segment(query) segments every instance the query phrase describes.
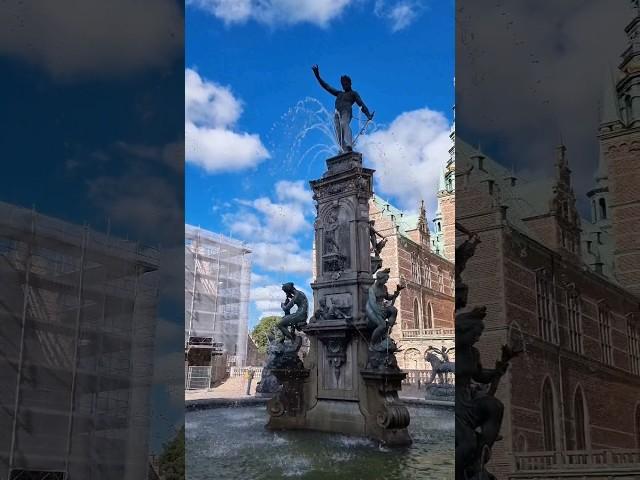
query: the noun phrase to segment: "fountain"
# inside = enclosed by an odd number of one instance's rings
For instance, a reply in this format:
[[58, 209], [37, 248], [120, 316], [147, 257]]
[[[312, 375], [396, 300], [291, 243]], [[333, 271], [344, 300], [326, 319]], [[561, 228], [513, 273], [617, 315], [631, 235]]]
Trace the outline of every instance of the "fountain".
[[[452, 412], [447, 409], [405, 404], [397, 395], [405, 375], [398, 367], [395, 355], [397, 347], [390, 335], [398, 314], [394, 304], [404, 287], [402, 283], [392, 292], [388, 292], [389, 269], [383, 268], [380, 253], [385, 245], [369, 220], [369, 200], [372, 195], [373, 170], [364, 167], [361, 154], [353, 150], [348, 125], [336, 118], [336, 133], [340, 141], [340, 152], [326, 160], [326, 170], [322, 177], [310, 182], [316, 204], [315, 239], [316, 250], [312, 313], [308, 320], [310, 306], [305, 294], [292, 283], [282, 285], [284, 300], [281, 305], [284, 314], [269, 341], [269, 356], [259, 389], [268, 397], [266, 429], [264, 411], [261, 407], [195, 406], [186, 415], [187, 468], [191, 479], [209, 479], [213, 470], [218, 478], [276, 479], [290, 476], [341, 479], [384, 477], [410, 480], [424, 478], [451, 478], [453, 467], [454, 422]], [[299, 354], [303, 332], [309, 339], [309, 351], [302, 362]]]
[[[342, 153], [326, 160], [327, 169], [322, 178], [310, 182], [316, 203], [317, 215], [315, 224], [316, 258], [316, 279], [312, 286], [315, 303], [315, 312], [310, 323], [305, 324], [307, 300], [299, 291], [298, 310], [293, 314], [288, 314], [294, 300], [283, 302], [285, 314], [279, 326], [287, 342], [293, 345], [301, 343], [295, 332], [298, 327], [310, 338], [310, 350], [303, 366], [289, 362], [286, 368], [269, 368], [282, 384], [282, 389], [270, 400], [268, 428], [274, 430], [307, 429], [361, 436], [376, 439], [387, 445], [407, 445], [412, 442], [407, 429], [410, 419], [407, 407], [399, 399], [397, 393], [406, 374], [398, 368], [395, 356], [397, 347], [390, 335], [398, 312], [393, 305], [404, 286], [398, 285], [394, 293], [389, 295], [386, 285], [390, 269], [381, 269], [380, 251], [385, 242], [378, 242], [369, 218], [369, 200], [372, 195], [373, 170], [363, 167], [362, 154], [353, 151], [353, 142], [349, 125], [352, 103], [358, 103], [368, 118], [373, 118], [346, 76], [341, 77], [344, 92], [331, 87], [320, 77], [318, 67], [314, 66], [314, 73], [320, 84], [336, 98], [335, 128]], [[370, 242], [376, 255], [370, 256]]]

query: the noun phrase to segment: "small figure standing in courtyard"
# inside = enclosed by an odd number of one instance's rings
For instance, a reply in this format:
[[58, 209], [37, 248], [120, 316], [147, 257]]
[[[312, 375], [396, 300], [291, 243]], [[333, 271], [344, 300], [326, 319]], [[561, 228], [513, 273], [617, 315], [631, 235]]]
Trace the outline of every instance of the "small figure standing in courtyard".
[[341, 78], [341, 83], [343, 90], [339, 90], [331, 86], [320, 77], [319, 69], [318, 65], [314, 65], [312, 68], [314, 74], [320, 85], [328, 92], [336, 97], [334, 121], [336, 132], [341, 150], [343, 152], [349, 152], [353, 150], [353, 139], [350, 124], [352, 117], [352, 107], [354, 103], [361, 107], [362, 112], [365, 114], [368, 120], [372, 120], [374, 114], [370, 112], [356, 91], [352, 89], [351, 78], [345, 74]]
[[[293, 282], [283, 284], [282, 289], [286, 296], [285, 302], [280, 303], [285, 314], [277, 325], [278, 328], [283, 334], [282, 342], [286, 337], [293, 342], [295, 338], [295, 328], [307, 322], [308, 308], [308, 301], [305, 294], [295, 288]], [[290, 310], [296, 305], [297, 309], [293, 314]]]

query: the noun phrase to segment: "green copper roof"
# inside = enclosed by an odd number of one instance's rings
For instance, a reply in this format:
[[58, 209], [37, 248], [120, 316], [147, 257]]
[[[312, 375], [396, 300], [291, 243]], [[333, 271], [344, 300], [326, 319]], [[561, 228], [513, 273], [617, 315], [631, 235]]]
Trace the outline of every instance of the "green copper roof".
[[[398, 233], [407, 239], [411, 240], [409, 236], [408, 232], [417, 229], [419, 214], [407, 214], [379, 196], [374, 193], [372, 200], [386, 217], [391, 218], [393, 215], [393, 220], [398, 229]], [[436, 250], [440, 256], [443, 256], [443, 247], [442, 243], [443, 239], [441, 234], [437, 234], [430, 230], [430, 234], [432, 241], [432, 245], [435, 254]]]

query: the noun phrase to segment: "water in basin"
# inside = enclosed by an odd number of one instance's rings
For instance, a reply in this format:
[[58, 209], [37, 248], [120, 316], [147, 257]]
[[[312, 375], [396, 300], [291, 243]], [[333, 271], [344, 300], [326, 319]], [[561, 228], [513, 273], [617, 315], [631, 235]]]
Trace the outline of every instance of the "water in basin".
[[301, 431], [272, 432], [263, 428], [268, 418], [264, 406], [249, 407], [229, 407], [195, 411], [186, 413], [186, 425], [187, 479], [192, 480], [226, 479], [265, 480], [288, 478], [349, 480], [372, 479], [396, 480], [453, 479], [454, 465], [454, 414], [452, 410], [429, 407], [410, 407], [411, 423], [409, 428], [414, 444], [405, 448], [386, 448], [371, 440], [328, 433]]

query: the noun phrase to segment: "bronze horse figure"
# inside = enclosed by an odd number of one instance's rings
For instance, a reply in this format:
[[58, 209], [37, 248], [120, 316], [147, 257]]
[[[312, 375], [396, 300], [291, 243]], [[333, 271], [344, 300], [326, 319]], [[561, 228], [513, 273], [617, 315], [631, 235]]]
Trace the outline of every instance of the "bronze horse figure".
[[431, 351], [427, 351], [425, 355], [425, 360], [430, 363], [432, 368], [431, 375], [430, 379], [428, 380], [427, 384], [432, 384], [437, 374], [440, 384], [449, 383], [449, 379], [448, 374], [451, 373], [455, 374], [455, 362], [441, 360], [435, 353]]

